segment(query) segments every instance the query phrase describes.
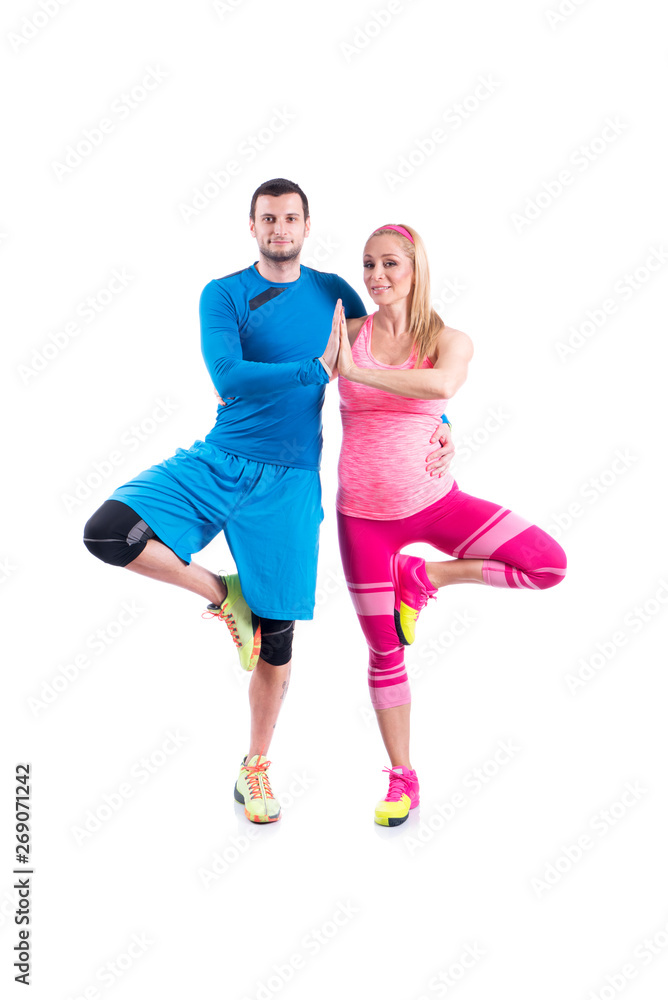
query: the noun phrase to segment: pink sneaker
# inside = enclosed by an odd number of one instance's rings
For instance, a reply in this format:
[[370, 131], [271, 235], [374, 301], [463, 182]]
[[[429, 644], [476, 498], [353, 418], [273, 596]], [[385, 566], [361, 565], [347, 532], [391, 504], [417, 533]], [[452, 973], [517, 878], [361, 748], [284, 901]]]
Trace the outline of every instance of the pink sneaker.
[[375, 820], [377, 824], [391, 827], [399, 825], [408, 819], [409, 811], [419, 805], [419, 782], [415, 771], [402, 766], [383, 769], [390, 775], [388, 795], [378, 803], [375, 810]]
[[430, 599], [436, 597], [437, 591], [427, 581], [424, 559], [396, 552], [391, 559], [391, 571], [395, 594], [394, 616], [397, 635], [403, 646], [414, 643], [416, 623], [420, 613]]

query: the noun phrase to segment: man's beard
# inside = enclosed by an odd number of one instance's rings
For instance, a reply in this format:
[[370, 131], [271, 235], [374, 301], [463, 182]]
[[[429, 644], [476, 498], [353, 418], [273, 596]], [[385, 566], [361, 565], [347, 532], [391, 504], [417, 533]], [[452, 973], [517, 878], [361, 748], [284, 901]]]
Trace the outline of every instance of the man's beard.
[[293, 260], [299, 256], [301, 252], [303, 243], [298, 246], [294, 244], [286, 247], [275, 248], [271, 245], [266, 245], [260, 248], [261, 255], [275, 262], [287, 262]]

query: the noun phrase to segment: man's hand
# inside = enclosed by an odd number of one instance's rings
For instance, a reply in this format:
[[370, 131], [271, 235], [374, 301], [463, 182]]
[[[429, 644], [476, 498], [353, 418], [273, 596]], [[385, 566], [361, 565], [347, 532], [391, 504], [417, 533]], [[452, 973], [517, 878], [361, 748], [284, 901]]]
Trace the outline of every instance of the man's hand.
[[339, 354], [339, 350], [341, 334], [341, 320], [343, 308], [340, 298], [336, 304], [330, 336], [324, 352], [321, 358], [332, 372], [332, 379], [338, 376], [337, 359]]
[[340, 348], [337, 363], [339, 374], [344, 377], [351, 379], [356, 367], [353, 358], [343, 306], [341, 304], [340, 321]]
[[441, 423], [436, 430], [430, 439], [430, 443], [440, 442], [440, 447], [426, 457], [426, 464], [427, 472], [432, 476], [442, 477], [448, 469], [453, 457], [455, 453], [455, 449], [452, 439], [451, 429], [450, 425]]

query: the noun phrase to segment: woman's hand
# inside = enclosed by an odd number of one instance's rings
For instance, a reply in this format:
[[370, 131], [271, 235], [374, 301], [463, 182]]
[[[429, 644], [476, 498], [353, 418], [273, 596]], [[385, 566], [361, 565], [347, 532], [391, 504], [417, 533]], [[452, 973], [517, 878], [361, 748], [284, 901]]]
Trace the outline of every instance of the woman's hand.
[[337, 363], [338, 370], [340, 375], [349, 379], [352, 379], [354, 372], [357, 370], [354, 362], [348, 334], [344, 310], [340, 299], [337, 305], [337, 310], [340, 304], [340, 345]]
[[434, 443], [439, 442], [440, 448], [427, 456], [426, 461], [427, 472], [432, 476], [442, 477], [447, 471], [455, 453], [455, 448], [452, 439], [451, 429], [450, 425], [441, 423], [436, 430], [430, 439], [430, 443]]
[[[223, 399], [218, 393], [216, 389], [214, 387], [214, 395], [215, 395], [219, 405], [225, 406], [227, 404]], [[236, 397], [227, 397], [227, 399], [231, 400], [235, 398]]]

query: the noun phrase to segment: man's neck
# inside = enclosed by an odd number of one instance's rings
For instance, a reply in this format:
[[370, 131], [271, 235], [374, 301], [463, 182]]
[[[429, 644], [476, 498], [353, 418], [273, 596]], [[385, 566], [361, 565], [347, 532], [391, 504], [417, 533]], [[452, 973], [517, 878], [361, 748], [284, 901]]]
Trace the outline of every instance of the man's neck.
[[272, 281], [282, 283], [288, 283], [299, 279], [301, 271], [299, 257], [293, 259], [288, 261], [275, 261], [260, 255], [260, 259], [255, 266], [260, 275], [268, 281]]

